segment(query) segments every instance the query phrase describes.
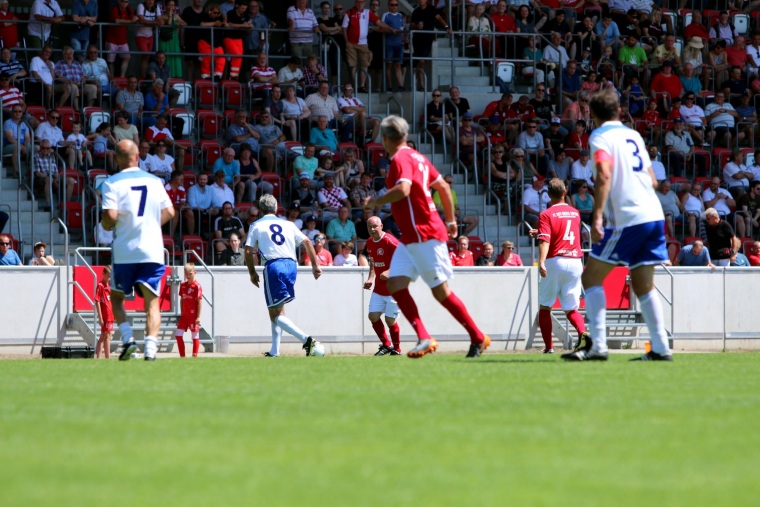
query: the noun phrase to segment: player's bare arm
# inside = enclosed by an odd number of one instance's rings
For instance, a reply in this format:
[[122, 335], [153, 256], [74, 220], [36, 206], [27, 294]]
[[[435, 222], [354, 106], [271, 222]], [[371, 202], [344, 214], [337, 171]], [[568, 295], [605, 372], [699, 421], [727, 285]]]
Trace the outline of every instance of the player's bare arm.
[[101, 224], [105, 230], [109, 231], [114, 229], [115, 225], [118, 220], [118, 210], [112, 209], [106, 209], [108, 210], [103, 210]]
[[306, 250], [308, 256], [311, 262], [312, 272], [316, 281], [321, 275], [322, 271], [319, 265], [315, 250], [312, 242], [307, 238], [301, 244]]
[[374, 264], [371, 257], [368, 258], [369, 270], [369, 275], [363, 286], [364, 289], [367, 290], [371, 289], [373, 285], [375, 277], [374, 268]]
[[440, 176], [437, 180], [432, 183], [432, 188], [436, 190], [439, 194], [442, 206], [444, 211], [445, 223], [450, 238], [456, 238], [458, 234], [458, 228], [456, 220], [453, 199], [451, 193], [450, 187], [446, 181]]
[[251, 282], [258, 288], [259, 286], [259, 276], [255, 268], [255, 263], [254, 252], [253, 248], [246, 246], [245, 251], [245, 262], [248, 269]]
[[199, 298], [197, 304], [197, 311], [196, 313], [197, 317], [195, 321], [196, 323], [200, 323], [202, 306], [203, 300], [202, 298]]
[[549, 242], [542, 240], [538, 240], [539, 260], [539, 273], [542, 278], [546, 278], [547, 274], [545, 263], [548, 255], [549, 249]]
[[161, 224], [163, 225], [169, 222], [175, 215], [175, 210], [173, 206], [168, 206], [168, 207], [161, 210]]
[[597, 177], [596, 175], [595, 196], [594, 207], [592, 212], [591, 229], [592, 242], [597, 243], [602, 240], [604, 236], [603, 219], [603, 212], [610, 192], [611, 186], [612, 165], [610, 160], [598, 160], [596, 163]]

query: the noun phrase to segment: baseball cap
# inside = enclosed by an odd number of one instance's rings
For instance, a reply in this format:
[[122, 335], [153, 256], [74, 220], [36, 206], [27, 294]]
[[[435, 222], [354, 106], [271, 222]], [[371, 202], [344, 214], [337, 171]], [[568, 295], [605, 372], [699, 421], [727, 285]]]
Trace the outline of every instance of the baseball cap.
[[300, 204], [296, 202], [295, 202], [290, 205], [289, 209], [300, 210]]
[[664, 60], [661, 65], [664, 67], [667, 66], [671, 67], [673, 66], [673, 62], [670, 60]]
[[465, 112], [465, 113], [461, 115], [461, 118], [473, 118], [473, 115], [469, 112]]
[[533, 181], [536, 182], [542, 182], [546, 179], [542, 176], [538, 175], [534, 175], [533, 177]]
[[332, 172], [327, 172], [324, 174], [324, 178], [334, 178], [334, 173]]
[[308, 222], [312, 221], [316, 222], [317, 219], [316, 218], [314, 214], [310, 215], [306, 218], [306, 222]]
[[303, 172], [299, 174], [299, 179], [311, 179], [311, 177], [309, 173], [307, 172]]
[[677, 117], [672, 121], [677, 122], [681, 122], [682, 124], [683, 120], [682, 117]]
[[551, 119], [551, 123], [556, 124], [561, 124], [561, 119], [558, 117], [554, 117]]

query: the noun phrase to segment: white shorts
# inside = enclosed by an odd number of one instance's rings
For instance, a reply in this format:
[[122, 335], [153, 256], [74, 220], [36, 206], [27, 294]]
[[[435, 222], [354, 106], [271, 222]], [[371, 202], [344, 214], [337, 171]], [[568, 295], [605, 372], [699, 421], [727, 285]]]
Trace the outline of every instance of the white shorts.
[[409, 278], [413, 281], [420, 277], [431, 289], [440, 285], [453, 277], [453, 271], [446, 243], [436, 240], [431, 240], [421, 243], [414, 243], [407, 245], [400, 243], [396, 249], [391, 261], [389, 278], [401, 276]]
[[582, 287], [581, 278], [583, 270], [582, 260], [578, 258], [554, 257], [546, 260], [545, 264], [548, 277], [539, 279], [539, 289], [538, 293], [540, 305], [552, 308], [557, 298], [559, 298], [562, 309], [568, 311], [578, 309]]
[[386, 317], [396, 319], [400, 312], [398, 305], [394, 298], [391, 295], [383, 296], [373, 292], [370, 299], [368, 313], [382, 313], [386, 315]]

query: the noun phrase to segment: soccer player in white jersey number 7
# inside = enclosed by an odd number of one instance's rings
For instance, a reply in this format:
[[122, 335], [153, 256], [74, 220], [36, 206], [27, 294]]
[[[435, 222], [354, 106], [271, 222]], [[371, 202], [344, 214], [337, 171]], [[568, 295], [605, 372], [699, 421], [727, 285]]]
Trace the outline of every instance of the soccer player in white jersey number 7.
[[120, 330], [123, 346], [118, 360], [129, 360], [136, 348], [131, 327], [127, 321], [124, 306], [124, 298], [131, 296], [134, 290], [139, 291], [144, 300], [146, 317], [144, 360], [156, 360], [157, 338], [160, 327], [160, 313], [159, 300], [161, 281], [165, 273], [163, 244], [161, 226], [173, 218], [175, 211], [161, 179], [138, 169], [139, 149], [132, 140], [123, 140], [116, 145], [116, 158], [119, 167], [124, 169], [110, 177], [102, 185], [102, 205], [103, 211], [101, 224], [105, 230], [114, 230], [112, 250], [113, 267], [111, 281], [111, 297], [114, 316]]
[[291, 222], [276, 217], [277, 201], [271, 194], [266, 194], [259, 200], [259, 209], [264, 216], [251, 225], [246, 241], [245, 258], [251, 281], [255, 286], [259, 288], [259, 276], [255, 269], [254, 253], [257, 249], [260, 257], [265, 264], [263, 273], [265, 297], [271, 323], [272, 345], [270, 351], [265, 353], [266, 357], [279, 357], [280, 341], [283, 329], [302, 342], [307, 356], [311, 356], [318, 342], [303, 332], [289, 319], [284, 314], [284, 305], [296, 298], [294, 288], [297, 271], [296, 246], [303, 245], [310, 259], [314, 278], [318, 279], [322, 274], [313, 245], [309, 239]]
[[[632, 288], [639, 300], [642, 313], [650, 334], [652, 350], [635, 360], [653, 360], [672, 361], [664, 327], [662, 306], [654, 285], [654, 265], [664, 263], [668, 258], [664, 233], [664, 214], [655, 193], [657, 184], [644, 142], [637, 132], [624, 126], [619, 120], [619, 99], [614, 92], [607, 90], [594, 95], [590, 102], [590, 110], [597, 128], [588, 140], [591, 147], [595, 176], [595, 201], [591, 221], [592, 252], [582, 278], [590, 327], [590, 341], [585, 347], [561, 357], [570, 360], [606, 360], [608, 355], [606, 340], [606, 299], [602, 284], [608, 273], [617, 265], [629, 265]], [[607, 228], [602, 222], [607, 217]]]
[[[386, 179], [388, 192], [373, 202], [365, 202], [365, 208], [372, 209], [390, 203], [393, 215], [402, 233], [400, 242], [392, 258], [387, 286], [405, 316], [415, 330], [418, 337], [418, 344], [406, 354], [411, 358], [419, 358], [437, 349], [437, 341], [430, 336], [419, 315], [418, 309], [408, 289], [410, 282], [420, 276], [431, 289], [434, 296], [468, 332], [471, 342], [467, 358], [479, 357], [490, 344], [491, 339], [478, 328], [464, 304], [448, 286], [447, 280], [454, 276], [446, 244], [448, 237], [456, 237], [458, 231], [450, 188], [428, 159], [407, 145], [408, 123], [401, 117], [391, 115], [381, 121], [382, 141], [391, 158], [390, 168]], [[439, 192], [444, 210], [446, 224], [441, 220], [430, 193], [430, 186]]]

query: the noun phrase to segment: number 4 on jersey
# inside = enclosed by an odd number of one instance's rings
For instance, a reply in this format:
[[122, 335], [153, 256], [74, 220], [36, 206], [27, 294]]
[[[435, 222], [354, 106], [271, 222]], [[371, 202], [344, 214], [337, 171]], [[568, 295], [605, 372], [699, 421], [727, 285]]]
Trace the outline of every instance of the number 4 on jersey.
[[563, 238], [563, 240], [569, 241], [570, 245], [574, 245], [575, 237], [575, 235], [571, 228], [572, 228], [572, 220], [567, 220], [566, 223], [566, 229]]

